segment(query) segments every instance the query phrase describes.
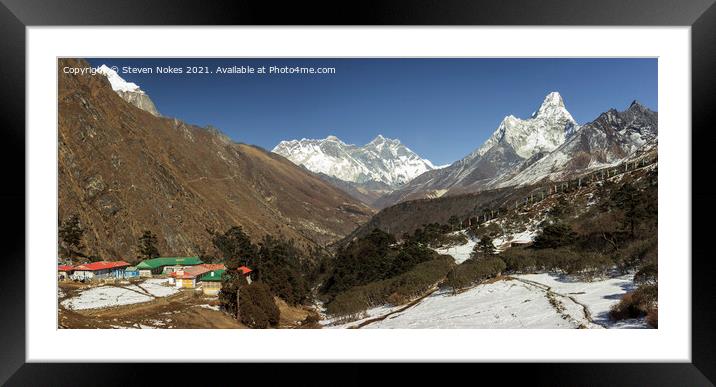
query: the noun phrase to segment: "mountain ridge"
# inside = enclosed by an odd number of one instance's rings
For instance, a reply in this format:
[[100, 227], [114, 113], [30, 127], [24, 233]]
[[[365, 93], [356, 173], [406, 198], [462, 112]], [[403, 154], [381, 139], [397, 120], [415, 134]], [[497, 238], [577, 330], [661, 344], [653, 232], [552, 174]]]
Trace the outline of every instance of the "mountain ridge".
[[403, 144], [397, 139], [391, 139], [378, 134], [373, 140], [362, 146], [345, 143], [334, 135], [330, 135], [323, 139], [284, 140], [275, 146], [272, 151], [285, 157], [298, 165], [302, 165], [313, 172], [320, 173], [348, 182], [359, 183], [367, 183], [373, 181], [383, 183], [394, 188], [401, 186], [427, 170], [432, 170], [437, 168], [431, 161], [422, 158]]
[[633, 101], [627, 110], [620, 112], [613, 108], [603, 113], [593, 121], [582, 126], [578, 125], [566, 108], [563, 98], [558, 92], [551, 92], [546, 96], [538, 109], [527, 119], [520, 119], [508, 114], [485, 142], [468, 155], [444, 169], [426, 172], [402, 187], [378, 199], [373, 206], [383, 208], [402, 201], [424, 198], [434, 198], [449, 194], [458, 194], [488, 189], [536, 182], [544, 178], [563, 178], [568, 172], [604, 166], [622, 160], [643, 147], [656, 141], [658, 124], [656, 114], [637, 101]]
[[197, 255], [212, 252], [211, 234], [206, 230], [222, 232], [232, 226], [240, 226], [257, 241], [264, 235], [282, 235], [295, 241], [298, 248], [307, 251], [321, 247], [346, 235], [369, 218], [373, 211], [347, 194], [278, 155], [254, 146], [236, 143], [216, 129], [194, 126], [179, 120], [155, 116], [134, 107], [115, 92], [105, 76], [63, 74], [62, 66], [87, 67], [87, 62], [61, 58], [58, 69], [58, 192], [58, 214], [61, 220], [73, 214], [78, 215], [85, 231], [85, 246], [93, 246], [87, 253], [110, 259], [133, 258], [137, 241], [143, 230], [150, 230], [157, 235], [160, 253], [174, 255]]

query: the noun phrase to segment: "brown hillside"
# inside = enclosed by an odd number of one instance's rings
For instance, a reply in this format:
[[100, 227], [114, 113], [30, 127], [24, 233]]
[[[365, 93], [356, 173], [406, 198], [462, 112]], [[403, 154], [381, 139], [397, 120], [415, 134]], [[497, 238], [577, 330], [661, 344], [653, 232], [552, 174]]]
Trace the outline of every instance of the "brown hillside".
[[450, 217], [454, 215], [462, 220], [467, 218], [481, 215], [484, 209], [490, 209], [507, 208], [517, 200], [521, 199], [535, 188], [533, 185], [526, 187], [510, 187], [473, 193], [449, 196], [431, 199], [421, 199], [405, 201], [383, 209], [341, 241], [337, 242], [334, 246], [343, 246], [355, 238], [365, 236], [376, 228], [394, 235], [399, 238], [405, 233], [409, 234], [426, 224], [434, 223], [447, 224]]
[[142, 230], [150, 230], [158, 235], [162, 255], [186, 255], [212, 251], [207, 229], [222, 231], [233, 225], [242, 225], [255, 240], [266, 234], [281, 234], [295, 239], [302, 248], [326, 244], [344, 237], [369, 218], [372, 212], [368, 207], [282, 157], [253, 146], [235, 143], [216, 130], [192, 126], [175, 119], [156, 117], [127, 103], [115, 93], [102, 75], [66, 75], [59, 70], [65, 66], [89, 66], [83, 60], [60, 60], [58, 66], [59, 88], [59, 157], [59, 215], [61, 220], [77, 212], [85, 229], [85, 252], [107, 258], [133, 258], [136, 254], [135, 247]]

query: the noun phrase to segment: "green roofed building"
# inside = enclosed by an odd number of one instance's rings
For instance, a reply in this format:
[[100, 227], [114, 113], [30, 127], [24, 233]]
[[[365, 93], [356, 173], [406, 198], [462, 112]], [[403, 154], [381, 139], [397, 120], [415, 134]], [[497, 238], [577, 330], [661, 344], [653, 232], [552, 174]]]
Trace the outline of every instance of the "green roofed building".
[[221, 269], [211, 271], [204, 274], [199, 278], [202, 284], [203, 293], [207, 295], [217, 295], [221, 289], [222, 285], [221, 281], [225, 270]]
[[139, 275], [142, 277], [150, 277], [154, 274], [168, 274], [178, 270], [181, 270], [186, 267], [198, 265], [203, 263], [197, 255], [193, 257], [163, 257], [155, 258], [143, 261], [136, 266], [139, 271]]

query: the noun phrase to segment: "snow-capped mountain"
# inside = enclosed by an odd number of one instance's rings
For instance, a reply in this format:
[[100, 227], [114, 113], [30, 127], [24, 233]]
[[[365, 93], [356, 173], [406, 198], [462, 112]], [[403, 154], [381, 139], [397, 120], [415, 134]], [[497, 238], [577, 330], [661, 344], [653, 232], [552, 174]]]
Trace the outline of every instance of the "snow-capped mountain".
[[568, 111], [559, 92], [551, 92], [546, 96], [538, 109], [528, 119], [521, 119], [511, 115], [505, 117], [490, 137], [478, 148], [469, 155], [446, 168], [426, 173], [418, 177], [402, 188], [380, 199], [376, 204], [380, 207], [408, 199], [427, 197], [439, 197], [450, 191], [475, 191], [494, 183], [517, 168], [526, 160], [538, 158], [560, 146], [564, 141], [578, 131], [579, 126]]
[[567, 177], [571, 173], [600, 168], [617, 164], [639, 152], [644, 152], [656, 147], [658, 140], [658, 114], [643, 106], [638, 101], [633, 101], [627, 110], [619, 112], [615, 108], [603, 113], [595, 120], [585, 125], [556, 149], [544, 157], [532, 163], [526, 163], [512, 176], [500, 182], [495, 186], [501, 187], [517, 185], [532, 184], [544, 179], [556, 180]]
[[490, 138], [476, 151], [477, 155], [482, 156], [495, 146], [501, 142], [509, 144], [520, 157], [527, 159], [539, 152], [552, 151], [562, 144], [564, 140], [578, 129], [578, 125], [566, 108], [559, 92], [551, 92], [545, 98], [539, 109], [529, 118], [524, 120], [511, 115], [505, 117]]
[[97, 72], [105, 76], [108, 80], [112, 88], [118, 95], [131, 104], [156, 116], [161, 116], [153, 102], [145, 92], [135, 83], [125, 81], [115, 70], [103, 64], [97, 68]]
[[314, 172], [324, 174], [341, 180], [360, 184], [374, 182], [379, 182], [393, 188], [399, 187], [407, 183], [424, 172], [437, 169], [430, 161], [422, 158], [404, 145], [398, 139], [389, 139], [379, 135], [363, 147], [345, 143], [335, 136], [329, 136], [324, 139], [308, 139], [285, 141], [281, 141], [272, 151], [287, 158], [296, 164], [301, 165]]
[[483, 145], [461, 160], [444, 169], [426, 172], [402, 188], [382, 197], [374, 203], [375, 207], [382, 208], [404, 200], [437, 197], [447, 194], [474, 192], [488, 189], [538, 183], [543, 180], [558, 180], [566, 178], [571, 174], [618, 164], [631, 157], [655, 148], [658, 141], [658, 114], [635, 101], [624, 112], [610, 109], [591, 122], [580, 127], [566, 109], [559, 93], [550, 93], [536, 112], [529, 119], [523, 120], [510, 116], [505, 118], [494, 133]]

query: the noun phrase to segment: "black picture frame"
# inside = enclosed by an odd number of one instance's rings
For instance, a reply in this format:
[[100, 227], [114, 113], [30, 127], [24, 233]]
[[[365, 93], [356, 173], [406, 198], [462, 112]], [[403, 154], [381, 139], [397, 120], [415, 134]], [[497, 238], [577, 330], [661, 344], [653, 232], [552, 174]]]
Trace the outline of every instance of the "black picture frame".
[[[541, 0], [521, 0], [478, 2], [466, 0], [358, 2], [296, 2], [284, 5], [268, 1], [209, 1], [131, 0], [113, 2], [101, 0], [50, 1], [30, 0], [0, 0], [0, 119], [2, 126], [3, 150], [0, 154], [3, 182], [0, 186], [0, 203], [5, 225], [0, 294], [4, 301], [0, 314], [0, 380], [8, 385], [136, 385], [150, 375], [163, 375], [182, 370], [181, 384], [206, 380], [206, 374], [195, 372], [199, 365], [155, 364], [65, 364], [25, 363], [25, 288], [36, 284], [25, 283], [25, 233], [33, 231], [25, 229], [25, 52], [27, 26], [107, 25], [442, 25], [691, 26], [692, 128], [690, 133], [692, 142], [692, 246], [692, 363], [568, 364], [484, 364], [446, 365], [438, 372], [427, 371], [420, 365], [387, 364], [375, 365], [371, 372], [365, 372], [355, 364], [336, 364], [329, 370], [342, 378], [336, 385], [375, 384], [375, 372], [385, 375], [380, 382], [404, 383], [413, 376], [422, 383], [438, 383], [456, 372], [477, 375], [486, 373], [536, 385], [682, 385], [689, 386], [712, 385], [716, 378], [715, 318], [714, 314], [716, 263], [709, 247], [709, 220], [713, 219], [716, 190], [710, 187], [711, 148], [716, 142], [716, 110], [712, 107], [716, 97], [716, 9], [713, 0], [680, 1], [666, 0]], [[284, 372], [275, 372], [276, 365], [262, 364], [203, 365], [213, 375], [241, 374], [243, 383], [275, 384], [281, 376], [322, 374], [326, 372], [326, 364], [283, 364]], [[662, 130], [680, 130], [689, 135], [688, 128], [666, 128]], [[686, 265], [688, 257], [661, 257], [683, 260]]]

